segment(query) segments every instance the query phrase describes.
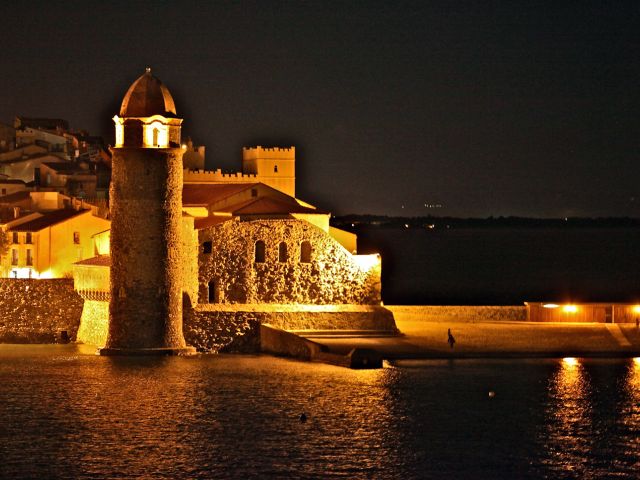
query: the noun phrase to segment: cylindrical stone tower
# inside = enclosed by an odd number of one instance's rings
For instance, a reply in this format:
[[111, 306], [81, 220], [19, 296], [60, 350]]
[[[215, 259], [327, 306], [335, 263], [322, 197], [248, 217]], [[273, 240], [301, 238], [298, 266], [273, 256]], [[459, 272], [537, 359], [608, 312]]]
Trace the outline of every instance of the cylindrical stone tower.
[[108, 336], [105, 347], [99, 351], [103, 355], [189, 354], [196, 351], [186, 346], [182, 329], [182, 244], [181, 240], [183, 152], [180, 143], [180, 127], [183, 119], [177, 118], [173, 99], [167, 88], [148, 71], [132, 84], [123, 100], [119, 116], [113, 117], [116, 124], [116, 141], [112, 153], [112, 175], [110, 191], [111, 236], [110, 240], [111, 274]]

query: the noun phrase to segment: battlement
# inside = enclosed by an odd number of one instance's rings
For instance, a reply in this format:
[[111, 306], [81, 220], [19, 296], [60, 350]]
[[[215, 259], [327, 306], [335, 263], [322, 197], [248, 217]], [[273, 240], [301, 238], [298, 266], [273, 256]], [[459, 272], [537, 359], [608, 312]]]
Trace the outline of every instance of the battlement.
[[289, 160], [295, 160], [295, 145], [287, 148], [277, 147], [267, 147], [257, 146], [255, 147], [243, 147], [243, 160], [258, 159], [266, 159]]
[[241, 172], [227, 173], [223, 173], [221, 169], [211, 170], [199, 170], [185, 169], [183, 172], [183, 179], [184, 183], [193, 183], [232, 182], [257, 182], [257, 174], [245, 174]]

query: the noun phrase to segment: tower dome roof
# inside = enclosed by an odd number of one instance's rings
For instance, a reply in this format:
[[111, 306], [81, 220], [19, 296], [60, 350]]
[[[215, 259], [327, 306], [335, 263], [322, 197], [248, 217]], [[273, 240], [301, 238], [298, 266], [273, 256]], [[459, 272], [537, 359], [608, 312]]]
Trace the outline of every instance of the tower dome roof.
[[168, 89], [161, 81], [151, 74], [151, 69], [147, 68], [145, 73], [136, 80], [129, 88], [122, 102], [120, 112], [120, 117], [149, 117], [155, 115], [161, 115], [168, 118], [173, 117], [177, 115], [174, 101]]

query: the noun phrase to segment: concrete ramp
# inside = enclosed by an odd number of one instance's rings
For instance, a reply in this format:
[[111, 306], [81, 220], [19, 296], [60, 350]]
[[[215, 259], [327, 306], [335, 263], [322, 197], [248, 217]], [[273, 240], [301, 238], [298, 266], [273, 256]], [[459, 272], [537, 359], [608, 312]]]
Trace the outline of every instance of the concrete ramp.
[[617, 324], [606, 323], [605, 325], [608, 331], [611, 335], [616, 341], [620, 347], [632, 347], [632, 345], [623, 333], [619, 325]]
[[284, 356], [309, 361], [313, 361], [357, 369], [369, 369], [382, 368], [382, 354], [374, 349], [366, 348], [354, 348], [347, 355], [330, 352], [328, 347], [318, 342], [289, 331], [282, 330], [263, 323], [260, 327], [260, 346], [262, 352], [280, 356]]

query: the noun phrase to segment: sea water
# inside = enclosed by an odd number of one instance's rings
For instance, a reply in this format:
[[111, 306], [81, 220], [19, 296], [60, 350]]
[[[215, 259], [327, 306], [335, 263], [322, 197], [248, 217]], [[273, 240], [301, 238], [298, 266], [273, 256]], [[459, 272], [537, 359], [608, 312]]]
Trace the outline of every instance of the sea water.
[[637, 266], [640, 262], [640, 228], [440, 228], [432, 230], [424, 228], [401, 229], [377, 227], [363, 227], [357, 231], [359, 251], [363, 253], [378, 252], [382, 253], [382, 272], [383, 298], [386, 304], [449, 305], [469, 304], [490, 305], [521, 305], [526, 301], [560, 302], [565, 301], [637, 302]]
[[187, 358], [124, 358], [96, 356], [91, 348], [72, 346], [26, 346], [0, 345], [0, 478], [365, 478], [388, 479], [449, 478], [637, 478], [640, 470], [640, 359], [579, 359], [406, 361], [377, 370], [360, 370], [260, 356], [204, 355]]

